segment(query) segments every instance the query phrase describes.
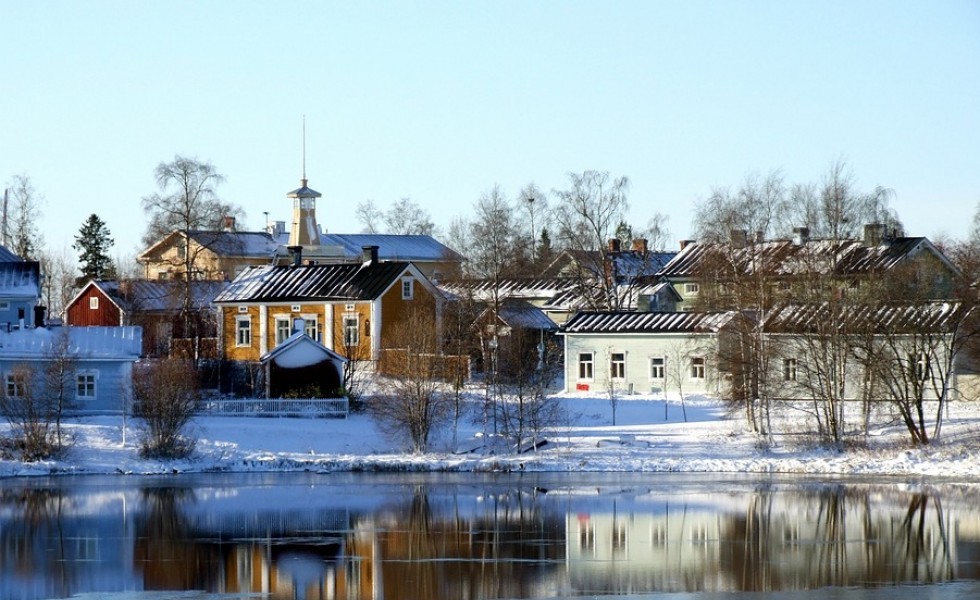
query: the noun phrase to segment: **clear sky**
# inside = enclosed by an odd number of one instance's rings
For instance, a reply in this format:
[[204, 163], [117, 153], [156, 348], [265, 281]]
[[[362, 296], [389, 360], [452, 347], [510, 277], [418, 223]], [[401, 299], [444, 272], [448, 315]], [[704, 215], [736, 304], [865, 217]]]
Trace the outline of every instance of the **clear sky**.
[[965, 237], [980, 197], [980, 0], [864, 1], [413, 2], [47, 1], [0, 0], [0, 182], [25, 172], [45, 198], [43, 226], [49, 248], [68, 247], [85, 218], [94, 211], [106, 221], [117, 242], [113, 255], [135, 253], [145, 225], [139, 199], [154, 192], [153, 168], [179, 154], [210, 161], [228, 178], [219, 193], [247, 210], [246, 229], [260, 229], [266, 210], [272, 219], [289, 220], [291, 203], [284, 194], [298, 186], [302, 167], [302, 121], [305, 114], [309, 185], [322, 193], [317, 218], [329, 232], [357, 232], [354, 206], [370, 198], [383, 208], [405, 196], [423, 205], [441, 227], [468, 211], [481, 194], [497, 182], [510, 195], [532, 180], [545, 191], [565, 187], [568, 172], [595, 169], [631, 177], [632, 221], [643, 225], [655, 211], [668, 215], [673, 239], [689, 237], [693, 204], [716, 186], [737, 186], [748, 173], [782, 169], [788, 182], [817, 181], [833, 161], [845, 159], [863, 190], [885, 185], [894, 191], [893, 205], [911, 235]]

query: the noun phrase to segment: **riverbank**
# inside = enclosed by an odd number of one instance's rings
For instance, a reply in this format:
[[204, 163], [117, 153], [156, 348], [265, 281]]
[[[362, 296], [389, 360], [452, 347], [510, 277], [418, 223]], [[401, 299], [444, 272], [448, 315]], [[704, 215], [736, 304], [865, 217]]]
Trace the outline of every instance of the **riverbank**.
[[[461, 422], [456, 445], [448, 432], [436, 438], [428, 455], [406, 454], [403, 443], [382, 436], [369, 416], [357, 413], [346, 419], [291, 419], [196, 417], [191, 432], [199, 440], [193, 457], [177, 461], [149, 461], [138, 457], [136, 422], [112, 416], [70, 420], [64, 426], [75, 442], [63, 460], [28, 463], [0, 459], [0, 477], [64, 474], [147, 474], [201, 472], [321, 471], [594, 471], [841, 474], [865, 474], [980, 479], [980, 405], [974, 403], [952, 404], [939, 441], [925, 448], [912, 448], [900, 423], [872, 429], [866, 441], [842, 453], [817, 447], [802, 435], [780, 435], [772, 447], [760, 443], [758, 437], [745, 430], [743, 419], [729, 415], [720, 401], [694, 397], [683, 402], [648, 396], [630, 396], [617, 401], [614, 424], [609, 399], [572, 396], [558, 396], [567, 413], [560, 425], [546, 432], [547, 443], [535, 450], [518, 454], [507, 451], [490, 452], [483, 442], [485, 429], [492, 432], [492, 423]], [[786, 432], [797, 429], [788, 415], [777, 430]]]

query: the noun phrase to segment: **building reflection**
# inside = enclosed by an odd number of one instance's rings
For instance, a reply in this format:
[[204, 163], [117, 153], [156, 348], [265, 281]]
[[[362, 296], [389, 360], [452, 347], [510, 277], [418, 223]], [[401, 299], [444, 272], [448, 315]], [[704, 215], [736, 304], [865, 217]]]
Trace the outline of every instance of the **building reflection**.
[[883, 492], [881, 487], [822, 486], [789, 494], [784, 490], [762, 490], [725, 501], [716, 494], [676, 498], [645, 510], [618, 510], [615, 501], [610, 511], [567, 514], [569, 572], [574, 589], [591, 593], [808, 590], [829, 586], [868, 586], [904, 583], [935, 583], [980, 577], [976, 559], [980, 550], [980, 518], [975, 510], [948, 510], [936, 492]]
[[338, 494], [336, 488], [310, 486], [300, 498], [268, 486], [260, 492], [247, 488], [209, 489], [163, 486], [88, 489], [33, 487], [0, 490], [0, 598], [52, 598], [84, 593], [132, 590], [202, 590], [212, 593], [260, 594], [273, 599], [408, 600], [418, 598], [510, 598], [662, 592], [802, 590], [824, 587], [928, 583], [980, 578], [980, 505], [973, 487], [959, 495], [891, 486], [857, 485], [775, 486], [711, 493], [658, 492], [594, 493], [573, 489], [548, 492], [517, 487], [490, 491], [450, 486], [401, 486], [396, 493], [356, 497], [350, 502], [317, 503], [316, 499]]

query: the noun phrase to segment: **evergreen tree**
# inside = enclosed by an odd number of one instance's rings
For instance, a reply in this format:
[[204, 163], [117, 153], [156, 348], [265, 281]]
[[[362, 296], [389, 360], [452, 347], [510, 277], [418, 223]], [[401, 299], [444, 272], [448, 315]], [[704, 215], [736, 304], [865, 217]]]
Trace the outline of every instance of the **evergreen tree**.
[[111, 274], [114, 270], [111, 259], [107, 253], [114, 243], [106, 224], [95, 214], [91, 214], [83, 224], [75, 238], [73, 248], [79, 251], [80, 270], [84, 279], [99, 279]]

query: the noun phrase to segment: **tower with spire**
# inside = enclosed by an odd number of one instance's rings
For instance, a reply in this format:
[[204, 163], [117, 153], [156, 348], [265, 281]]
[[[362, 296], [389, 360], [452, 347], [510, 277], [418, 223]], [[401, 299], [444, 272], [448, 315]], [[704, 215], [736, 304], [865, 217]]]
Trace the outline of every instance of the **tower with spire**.
[[301, 246], [307, 248], [320, 245], [320, 233], [316, 220], [315, 209], [316, 199], [322, 197], [320, 193], [308, 187], [308, 181], [304, 172], [300, 187], [288, 193], [286, 197], [293, 198], [292, 222], [288, 242], [289, 246]]

